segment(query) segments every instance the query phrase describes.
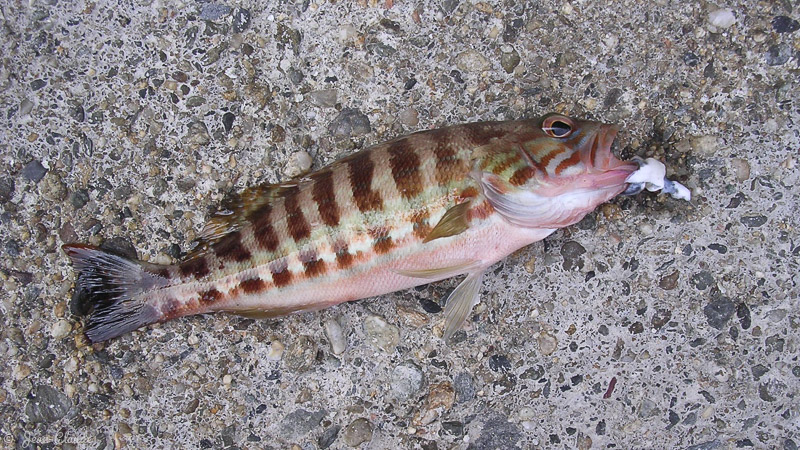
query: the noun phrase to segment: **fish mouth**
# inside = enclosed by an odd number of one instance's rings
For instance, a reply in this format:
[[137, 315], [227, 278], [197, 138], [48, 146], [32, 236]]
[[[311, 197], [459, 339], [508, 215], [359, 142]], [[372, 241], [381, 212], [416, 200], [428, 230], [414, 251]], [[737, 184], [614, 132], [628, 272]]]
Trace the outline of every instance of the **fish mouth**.
[[616, 141], [616, 137], [620, 129], [618, 125], [603, 124], [598, 132], [592, 151], [593, 158], [593, 165], [596, 171], [600, 172], [601, 183], [607, 186], [623, 185], [628, 176], [639, 168], [638, 164], [632, 161], [623, 161], [615, 156], [614, 151], [618, 150], [618, 144]]

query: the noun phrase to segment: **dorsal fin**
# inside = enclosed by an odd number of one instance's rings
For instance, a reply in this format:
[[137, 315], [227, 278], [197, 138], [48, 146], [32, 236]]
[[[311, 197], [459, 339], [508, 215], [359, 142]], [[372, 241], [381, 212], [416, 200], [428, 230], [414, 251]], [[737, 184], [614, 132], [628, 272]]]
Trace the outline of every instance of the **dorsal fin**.
[[194, 246], [187, 258], [198, 255], [218, 240], [229, 233], [239, 230], [247, 221], [248, 216], [252, 213], [282, 197], [287, 190], [298, 186], [307, 179], [297, 179], [277, 184], [264, 183], [244, 189], [242, 192], [233, 194], [227, 197], [210, 217], [193, 243]]

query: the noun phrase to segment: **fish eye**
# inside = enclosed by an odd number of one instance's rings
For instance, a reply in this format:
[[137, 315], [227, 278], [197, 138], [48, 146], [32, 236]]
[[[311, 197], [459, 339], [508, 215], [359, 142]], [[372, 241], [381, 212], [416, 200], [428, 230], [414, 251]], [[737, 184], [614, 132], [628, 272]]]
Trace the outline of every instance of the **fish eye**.
[[566, 121], [559, 118], [553, 118], [552, 120], [548, 120], [543, 124], [542, 129], [548, 136], [559, 138], [563, 138], [568, 136], [572, 132], [572, 128], [571, 124]]

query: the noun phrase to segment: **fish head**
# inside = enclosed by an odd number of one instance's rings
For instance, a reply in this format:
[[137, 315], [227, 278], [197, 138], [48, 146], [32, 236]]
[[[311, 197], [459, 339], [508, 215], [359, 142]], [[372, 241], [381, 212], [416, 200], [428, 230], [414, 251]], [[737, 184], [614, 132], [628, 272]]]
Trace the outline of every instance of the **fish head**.
[[575, 223], [600, 204], [624, 192], [628, 185], [625, 180], [640, 167], [634, 162], [620, 161], [611, 150], [620, 127], [593, 121], [574, 119], [564, 115], [552, 113], [526, 122], [519, 142], [525, 166], [507, 179], [496, 173], [483, 173], [482, 180], [485, 193], [491, 204], [509, 221], [520, 226], [543, 228], [557, 228]]

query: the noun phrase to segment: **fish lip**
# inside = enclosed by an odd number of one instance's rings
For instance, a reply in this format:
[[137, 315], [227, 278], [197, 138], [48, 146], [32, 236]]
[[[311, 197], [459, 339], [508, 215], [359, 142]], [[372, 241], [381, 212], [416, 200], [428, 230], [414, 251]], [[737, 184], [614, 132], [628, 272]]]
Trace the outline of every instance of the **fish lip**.
[[615, 141], [617, 135], [620, 130], [620, 125], [603, 124], [598, 134], [595, 151], [596, 155], [594, 163], [595, 167], [606, 172], [619, 172], [621, 176], [624, 172], [626, 176], [638, 169], [638, 164], [632, 161], [623, 161], [613, 154], [611, 148]]

